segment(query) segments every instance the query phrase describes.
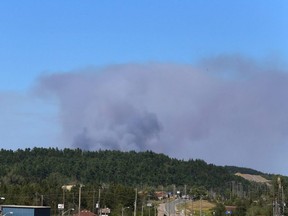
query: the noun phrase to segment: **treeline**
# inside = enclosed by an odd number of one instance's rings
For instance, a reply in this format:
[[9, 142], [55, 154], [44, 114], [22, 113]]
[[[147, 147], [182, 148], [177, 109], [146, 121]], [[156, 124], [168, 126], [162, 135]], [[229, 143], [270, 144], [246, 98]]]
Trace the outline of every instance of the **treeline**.
[[54, 175], [58, 175], [60, 179], [70, 182], [101, 183], [117, 183], [129, 186], [135, 186], [143, 184], [151, 186], [166, 185], [176, 184], [177, 185], [192, 184], [212, 188], [223, 187], [223, 182], [240, 181], [242, 179], [230, 174], [224, 167], [208, 164], [204, 161], [199, 159], [186, 161], [170, 158], [163, 154], [157, 154], [151, 151], [141, 152], [137, 152], [133, 151], [127, 152], [104, 150], [96, 151], [83, 151], [80, 149], [65, 149], [61, 150], [56, 148], [37, 148], [29, 149], [23, 150], [19, 149], [16, 151], [0, 149], [0, 167], [1, 171], [0, 176], [2, 181], [6, 184], [19, 184], [36, 183], [50, 178]]
[[[132, 211], [135, 195], [135, 188], [137, 188], [137, 201], [141, 207], [148, 199], [156, 199], [154, 191], [161, 190], [174, 195], [175, 191], [196, 196], [205, 195], [211, 198], [224, 200], [236, 197], [259, 196], [263, 195], [258, 186], [254, 186], [242, 178], [236, 176], [227, 168], [210, 164], [198, 159], [185, 161], [169, 157], [163, 154], [157, 154], [151, 151], [141, 152], [130, 151], [126, 152], [105, 150], [95, 151], [85, 151], [78, 149], [38, 148], [19, 150], [14, 151], [1, 149], [0, 154], [0, 196], [5, 196], [5, 204], [38, 205], [50, 205], [55, 215], [57, 212], [57, 204], [64, 203], [66, 208], [78, 208], [79, 185], [84, 185], [82, 192], [82, 201], [81, 206], [92, 211], [96, 211], [96, 203], [100, 200], [100, 207], [108, 207], [118, 214], [124, 206], [131, 206], [128, 211]], [[62, 185], [75, 185], [71, 191], [64, 190]], [[231, 186], [241, 185], [238, 191]]]

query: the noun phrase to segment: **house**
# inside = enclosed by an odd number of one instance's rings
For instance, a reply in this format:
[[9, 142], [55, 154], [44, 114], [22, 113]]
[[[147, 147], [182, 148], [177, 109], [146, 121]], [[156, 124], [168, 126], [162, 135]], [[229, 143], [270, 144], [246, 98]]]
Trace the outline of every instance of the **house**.
[[161, 191], [157, 191], [156, 190], [155, 195], [158, 199], [159, 200], [164, 200], [162, 199], [167, 198], [167, 196], [166, 192]]

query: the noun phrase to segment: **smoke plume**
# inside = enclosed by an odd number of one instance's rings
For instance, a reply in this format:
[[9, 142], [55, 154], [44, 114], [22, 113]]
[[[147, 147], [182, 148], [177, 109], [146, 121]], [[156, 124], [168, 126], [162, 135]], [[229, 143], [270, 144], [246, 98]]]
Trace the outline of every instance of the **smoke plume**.
[[104, 68], [86, 69], [65, 73], [56, 73], [39, 79], [37, 91], [41, 93], [42, 97], [49, 95], [59, 103], [64, 142], [68, 145], [90, 150], [107, 149], [116, 149], [125, 151], [132, 150], [140, 151], [147, 150], [164, 153], [174, 157], [186, 159], [191, 158], [200, 158], [212, 163], [245, 166], [257, 168], [265, 171], [267, 166], [273, 169], [282, 165], [282, 157], [287, 150], [288, 126], [288, 74], [273, 65], [264, 62], [260, 63], [240, 56], [222, 56], [216, 58], [203, 60], [197, 66], [169, 64], [134, 64], [118, 65]]

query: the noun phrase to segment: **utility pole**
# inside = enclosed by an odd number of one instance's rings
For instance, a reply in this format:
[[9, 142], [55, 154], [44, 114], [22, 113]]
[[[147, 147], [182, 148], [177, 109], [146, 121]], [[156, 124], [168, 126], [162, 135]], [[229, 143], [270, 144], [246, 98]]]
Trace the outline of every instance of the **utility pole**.
[[98, 209], [98, 215], [100, 215], [101, 211], [100, 203], [101, 193], [101, 187], [99, 187], [98, 197], [98, 201], [96, 209], [97, 207]]
[[282, 215], [284, 215], [285, 208], [286, 204], [285, 203], [284, 190], [283, 185], [281, 188], [282, 198], [281, 196], [282, 202]]
[[194, 195], [192, 193], [192, 200], [191, 198], [192, 204], [192, 216], [194, 213]]
[[168, 204], [168, 216], [170, 216], [170, 206], [171, 204], [170, 199], [169, 197]]
[[202, 216], [202, 195], [200, 195], [200, 216]]
[[93, 189], [93, 199], [92, 203], [93, 209], [93, 214], [95, 211], [95, 189]]
[[62, 202], [65, 208], [65, 186], [66, 185], [62, 186], [63, 197], [63, 201]]
[[80, 184], [79, 189], [79, 201], [78, 212], [78, 216], [80, 216], [81, 210], [81, 190], [84, 185]]
[[135, 196], [134, 209], [134, 216], [136, 216], [137, 208], [137, 187], [135, 190]]
[[185, 194], [184, 200], [185, 198], [184, 205], [184, 215], [186, 216], [186, 206], [187, 194], [186, 189], [187, 185], [185, 183], [184, 188], [184, 196]]
[[280, 216], [281, 214], [281, 209], [282, 211], [282, 216], [284, 213], [284, 205], [282, 210], [281, 208], [281, 198], [282, 200], [282, 204], [284, 204], [284, 200], [283, 199], [284, 197], [282, 193], [282, 189], [283, 189], [281, 184], [281, 180], [279, 176], [277, 180], [278, 186], [278, 190], [274, 201], [273, 202], [273, 216]]
[[174, 183], [173, 185], [173, 197], [175, 197], [176, 192], [176, 188]]
[[41, 195], [41, 206], [43, 206], [44, 202], [44, 197], [45, 196]]

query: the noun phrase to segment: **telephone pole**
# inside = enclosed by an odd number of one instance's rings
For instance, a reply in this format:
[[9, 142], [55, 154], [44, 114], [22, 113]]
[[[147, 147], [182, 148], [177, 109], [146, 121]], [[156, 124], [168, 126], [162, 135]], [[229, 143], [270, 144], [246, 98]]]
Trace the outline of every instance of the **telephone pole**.
[[81, 210], [81, 190], [84, 185], [80, 184], [79, 189], [79, 201], [78, 212], [78, 216], [80, 216]]
[[137, 187], [135, 190], [135, 196], [134, 209], [134, 216], [136, 216], [137, 208]]

